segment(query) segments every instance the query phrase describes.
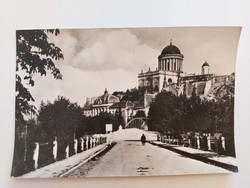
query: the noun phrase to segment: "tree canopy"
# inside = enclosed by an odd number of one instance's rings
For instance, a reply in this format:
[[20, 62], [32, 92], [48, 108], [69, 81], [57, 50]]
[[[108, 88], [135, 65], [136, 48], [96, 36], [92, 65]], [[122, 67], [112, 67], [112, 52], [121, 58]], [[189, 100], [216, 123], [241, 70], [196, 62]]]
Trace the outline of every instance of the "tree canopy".
[[194, 95], [189, 99], [184, 96], [180, 96], [178, 97], [169, 92], [160, 92], [156, 97], [155, 101], [151, 105], [148, 115], [148, 119], [149, 129], [161, 132], [181, 133], [184, 131], [191, 132], [205, 132], [209, 133], [220, 132], [229, 137], [233, 137], [234, 131], [233, 129], [234, 125], [234, 98], [230, 98], [217, 101], [211, 100], [202, 100], [197, 96]]
[[134, 117], [137, 117], [146, 118], [146, 115], [144, 111], [140, 110], [138, 110], [135, 115]]
[[59, 97], [52, 103], [48, 102], [46, 103], [42, 103], [40, 108], [38, 117], [38, 121], [41, 126], [43, 130], [46, 134], [48, 139], [54, 139], [55, 136], [62, 138], [69, 139], [75, 134], [80, 127], [82, 123], [83, 118], [82, 114], [82, 110], [79, 105], [75, 104], [77, 103], [72, 103], [67, 99], [63, 97]]
[[173, 132], [177, 131], [183, 127], [183, 123], [181, 120], [181, 110], [182, 108], [180, 99], [174, 95], [170, 92], [164, 92], [166, 91], [159, 93], [156, 97], [155, 102], [152, 103], [148, 114], [149, 129], [152, 130], [156, 130], [160, 132]]
[[36, 108], [29, 103], [35, 100], [26, 85], [35, 86], [34, 75], [38, 74], [46, 76], [48, 71], [53, 75], [55, 79], [62, 79], [62, 75], [59, 69], [55, 65], [54, 61], [58, 60], [63, 59], [63, 55], [61, 49], [53, 43], [50, 44], [48, 34], [52, 34], [57, 35], [60, 33], [58, 29], [54, 30], [20, 30], [16, 31], [16, 119], [22, 119], [24, 114], [36, 113]]
[[145, 92], [145, 88], [144, 87], [140, 87], [137, 89], [138, 88], [133, 88], [129, 90], [128, 88], [125, 93], [125, 94], [121, 100], [122, 101], [136, 101], [140, 100], [143, 96]]

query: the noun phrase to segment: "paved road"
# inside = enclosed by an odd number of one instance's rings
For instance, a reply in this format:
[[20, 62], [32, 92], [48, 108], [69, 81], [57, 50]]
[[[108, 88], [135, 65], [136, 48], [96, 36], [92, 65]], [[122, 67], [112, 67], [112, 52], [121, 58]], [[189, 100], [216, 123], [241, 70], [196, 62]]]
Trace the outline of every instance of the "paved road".
[[73, 171], [66, 176], [79, 176], [93, 177], [112, 176], [145, 176], [149, 175], [153, 176], [160, 175], [171, 175], [186, 174], [209, 173], [231, 173], [224, 169], [207, 164], [202, 162], [187, 158], [163, 148], [157, 147], [159, 146], [154, 146], [148, 143], [143, 147], [140, 142], [132, 141], [121, 141], [116, 144], [112, 149], [103, 156], [88, 162]]

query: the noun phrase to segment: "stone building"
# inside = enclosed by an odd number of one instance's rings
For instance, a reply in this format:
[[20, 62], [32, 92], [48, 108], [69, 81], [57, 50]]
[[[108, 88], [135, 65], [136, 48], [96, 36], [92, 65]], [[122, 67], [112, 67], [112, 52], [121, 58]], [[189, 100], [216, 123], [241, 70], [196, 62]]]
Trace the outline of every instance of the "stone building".
[[[162, 89], [164, 84], [170, 85], [173, 84], [177, 84], [179, 78], [185, 76], [191, 75], [183, 72], [183, 63], [184, 55], [180, 52], [179, 48], [175, 46], [170, 41], [170, 45], [169, 45], [163, 49], [161, 53], [158, 57], [158, 67], [155, 71], [151, 71], [150, 69], [146, 72], [141, 72], [138, 76], [138, 86], [141, 87], [145, 87], [149, 93], [153, 93], [160, 92]], [[165, 80], [165, 83], [162, 82]]]
[[87, 98], [85, 104], [83, 108], [83, 115], [92, 117], [97, 115], [101, 113], [102, 112], [106, 112], [114, 115], [119, 111], [120, 111], [124, 119], [125, 124], [127, 124], [129, 120], [133, 118], [136, 114], [139, 111], [143, 111], [147, 116], [151, 101], [154, 96], [153, 94], [144, 94], [144, 96], [138, 101], [127, 101], [121, 100], [123, 96], [122, 95], [119, 97], [108, 93], [107, 89], [105, 89], [104, 94], [96, 97]]
[[115, 103], [121, 102], [119, 101], [121, 100], [117, 97], [108, 93], [107, 89], [105, 89], [104, 94], [100, 96], [88, 98], [87, 97], [86, 102], [83, 108], [83, 114], [86, 116], [95, 116], [99, 114], [101, 112], [107, 112], [113, 114], [115, 113], [115, 109], [110, 109], [110, 105], [111, 106]]
[[183, 71], [184, 56], [181, 52], [179, 48], [172, 44], [172, 40], [169, 45], [164, 48], [161, 53], [158, 57], [158, 68], [152, 72], [150, 69], [146, 72], [141, 71], [138, 75], [138, 87], [142, 87], [146, 88], [147, 93], [157, 94], [159, 92], [163, 90], [170, 91], [176, 95], [184, 94], [189, 98], [193, 92], [202, 97], [208, 95], [210, 90], [217, 80], [218, 81], [217, 77], [223, 77], [226, 81], [229, 77], [229, 75], [223, 76], [218, 76], [210, 73], [210, 65], [206, 61], [202, 64], [201, 69], [201, 74], [187, 73]]

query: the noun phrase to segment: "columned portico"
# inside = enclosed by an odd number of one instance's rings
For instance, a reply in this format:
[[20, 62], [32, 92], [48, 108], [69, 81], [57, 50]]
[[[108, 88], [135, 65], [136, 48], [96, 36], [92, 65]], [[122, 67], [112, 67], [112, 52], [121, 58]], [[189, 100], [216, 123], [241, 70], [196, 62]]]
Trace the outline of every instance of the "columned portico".
[[167, 71], [178, 72], [182, 72], [182, 62], [184, 57], [181, 53], [180, 51], [176, 46], [172, 45], [172, 42], [170, 42], [170, 45], [164, 48], [161, 54], [158, 58], [158, 62], [159, 62], [158, 66], [158, 70], [161, 71]]

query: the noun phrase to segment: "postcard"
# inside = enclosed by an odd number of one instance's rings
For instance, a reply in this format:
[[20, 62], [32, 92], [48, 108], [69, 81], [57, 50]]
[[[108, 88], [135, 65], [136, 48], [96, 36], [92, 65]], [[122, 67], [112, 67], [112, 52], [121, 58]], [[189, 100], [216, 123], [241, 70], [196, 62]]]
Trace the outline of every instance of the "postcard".
[[238, 173], [235, 150], [234, 123], [235, 81], [235, 69], [237, 50], [240, 35], [241, 27], [152, 27], [144, 28], [47, 29], [16, 30], [16, 99], [15, 144], [11, 176], [21, 178], [83, 177], [163, 176], [172, 175]]

